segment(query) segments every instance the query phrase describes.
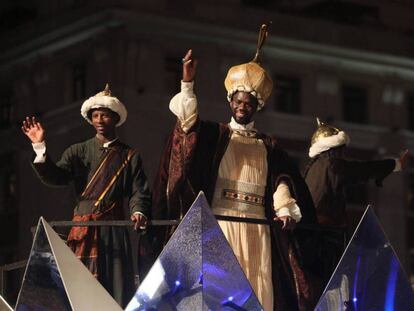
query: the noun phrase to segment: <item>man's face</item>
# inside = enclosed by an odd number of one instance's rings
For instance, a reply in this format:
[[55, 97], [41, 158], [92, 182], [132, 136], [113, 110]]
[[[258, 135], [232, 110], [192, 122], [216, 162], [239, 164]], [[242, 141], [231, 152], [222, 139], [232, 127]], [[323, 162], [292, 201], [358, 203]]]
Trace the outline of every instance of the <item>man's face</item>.
[[119, 120], [119, 116], [111, 110], [107, 108], [96, 108], [98, 109], [93, 109], [90, 115], [91, 120], [93, 125], [99, 135], [100, 134], [106, 136], [109, 134], [114, 134], [116, 125]]
[[247, 124], [251, 122], [254, 114], [257, 110], [258, 103], [256, 98], [249, 93], [240, 91], [234, 94], [230, 103], [234, 118], [237, 123], [242, 124]]

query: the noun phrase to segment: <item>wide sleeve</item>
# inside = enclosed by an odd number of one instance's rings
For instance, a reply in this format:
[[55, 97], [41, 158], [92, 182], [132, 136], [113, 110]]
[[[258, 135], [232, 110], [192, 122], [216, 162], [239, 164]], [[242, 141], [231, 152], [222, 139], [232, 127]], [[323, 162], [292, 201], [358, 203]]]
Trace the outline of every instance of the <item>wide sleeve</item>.
[[181, 82], [181, 92], [177, 94], [171, 99], [169, 107], [172, 112], [176, 115], [180, 123], [181, 128], [184, 132], [188, 132], [189, 130], [196, 122], [198, 114], [197, 111], [197, 99], [193, 91], [194, 82]]
[[334, 159], [331, 164], [332, 168], [332, 172], [337, 176], [341, 176], [342, 182], [345, 184], [351, 184], [366, 183], [371, 179], [375, 180], [376, 184], [381, 187], [383, 179], [393, 172], [396, 166], [396, 161], [393, 159], [366, 161], [349, 160], [341, 159]]
[[[274, 205], [275, 210], [279, 210], [276, 213], [278, 217], [288, 215], [304, 224], [316, 223], [316, 213], [311, 194], [296, 164], [288, 155], [285, 151], [275, 145], [273, 152], [272, 162], [276, 169], [273, 169], [275, 193], [273, 193]], [[282, 195], [286, 199], [276, 199]], [[278, 202], [285, 202], [285, 204], [276, 203]]]
[[296, 200], [292, 196], [289, 190], [289, 187], [285, 181], [281, 181], [277, 187], [273, 195], [274, 209], [277, 217], [289, 216], [293, 218], [297, 222], [301, 221], [302, 216], [299, 208], [296, 203]]
[[141, 156], [137, 153], [131, 158], [131, 178], [130, 183], [131, 183], [129, 199], [129, 206], [131, 215], [136, 212], [141, 213], [148, 217], [150, 211], [151, 203], [151, 195], [148, 184], [147, 178], [144, 171]]
[[31, 164], [37, 175], [43, 183], [49, 186], [66, 186], [73, 180], [74, 176], [73, 171], [74, 162], [78, 155], [79, 151], [79, 146], [73, 145], [64, 151], [62, 155], [60, 160], [56, 163], [53, 162], [49, 155], [46, 154], [46, 158], [45, 162], [41, 163], [33, 163]]

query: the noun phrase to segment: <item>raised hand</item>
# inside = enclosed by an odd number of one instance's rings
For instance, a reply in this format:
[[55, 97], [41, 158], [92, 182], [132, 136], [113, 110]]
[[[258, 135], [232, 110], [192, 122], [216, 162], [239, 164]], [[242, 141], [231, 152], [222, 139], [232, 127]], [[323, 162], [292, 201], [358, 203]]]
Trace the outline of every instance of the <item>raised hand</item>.
[[28, 117], [27, 116], [25, 120], [23, 120], [23, 124], [21, 128], [23, 133], [30, 139], [32, 143], [39, 143], [45, 140], [45, 131], [40, 122], [38, 122], [34, 116], [32, 118]]
[[183, 66], [183, 77], [182, 81], [185, 82], [189, 82], [193, 81], [196, 73], [197, 61], [197, 60], [192, 59], [192, 50], [190, 49], [182, 60]]

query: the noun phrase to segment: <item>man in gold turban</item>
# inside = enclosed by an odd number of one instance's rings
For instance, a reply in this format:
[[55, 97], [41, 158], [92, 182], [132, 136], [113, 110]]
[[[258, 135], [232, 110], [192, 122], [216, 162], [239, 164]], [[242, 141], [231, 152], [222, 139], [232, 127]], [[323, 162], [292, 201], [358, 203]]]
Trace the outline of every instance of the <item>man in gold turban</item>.
[[218, 215], [274, 221], [279, 220], [281, 225], [271, 226], [243, 222], [219, 221], [220, 226], [224, 233], [264, 310], [312, 310], [312, 300], [306, 277], [301, 269], [288, 238], [291, 229], [300, 221], [313, 221], [312, 209], [306, 209], [312, 202], [304, 182], [284, 151], [280, 148], [274, 139], [257, 131], [254, 126], [253, 115], [263, 107], [273, 88], [272, 80], [256, 60], [233, 67], [229, 70], [225, 81], [232, 117], [229, 123], [217, 123], [200, 120], [197, 107], [197, 98], [193, 91], [197, 62], [192, 56], [192, 50], [189, 50], [183, 59], [183, 76], [181, 84], [181, 92], [174, 96], [170, 103], [170, 109], [177, 117], [177, 123], [163, 157], [159, 174], [154, 187], [153, 218], [181, 219], [201, 189], [204, 192], [214, 214]]

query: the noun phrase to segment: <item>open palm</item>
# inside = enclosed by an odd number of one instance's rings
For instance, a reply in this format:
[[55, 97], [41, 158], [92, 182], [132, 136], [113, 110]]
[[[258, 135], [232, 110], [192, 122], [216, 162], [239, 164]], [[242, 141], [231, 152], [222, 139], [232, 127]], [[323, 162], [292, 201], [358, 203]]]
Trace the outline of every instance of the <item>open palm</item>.
[[45, 137], [45, 131], [40, 122], [37, 121], [35, 117], [26, 117], [21, 128], [24, 134], [30, 139], [32, 143], [38, 143], [44, 141]]

